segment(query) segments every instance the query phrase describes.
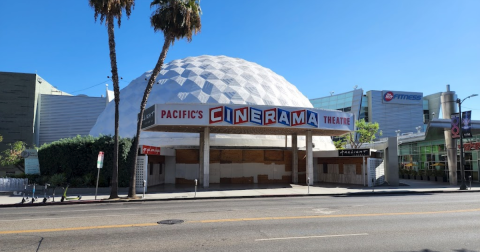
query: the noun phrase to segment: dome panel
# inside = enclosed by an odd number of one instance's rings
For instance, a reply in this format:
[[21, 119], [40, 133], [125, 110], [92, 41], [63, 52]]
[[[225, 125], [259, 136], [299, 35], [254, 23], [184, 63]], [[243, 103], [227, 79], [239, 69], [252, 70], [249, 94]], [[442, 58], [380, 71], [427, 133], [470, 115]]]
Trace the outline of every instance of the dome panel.
[[[312, 107], [310, 102], [297, 88], [282, 77], [272, 71], [257, 64], [242, 59], [223, 56], [214, 56], [205, 55], [196, 57], [189, 57], [172, 61], [164, 65], [157, 78], [158, 85], [154, 85], [147, 103], [147, 107], [157, 104], [168, 103], [248, 104], [253, 105]], [[120, 91], [120, 125], [119, 132], [122, 137], [133, 137], [136, 131], [137, 116], [145, 88], [152, 71], [147, 71]], [[212, 134], [211, 139], [211, 145], [250, 146], [277, 146], [284, 147], [285, 143], [284, 136], [242, 135], [226, 135]], [[158, 132], [142, 132], [140, 144], [159, 146], [176, 145], [198, 145], [199, 138], [198, 134]], [[108, 135], [114, 135], [114, 103], [109, 103], [97, 119], [96, 124], [92, 127], [90, 134], [96, 136], [101, 134]], [[335, 149], [329, 137], [315, 137], [315, 146], [322, 146], [326, 149]]]

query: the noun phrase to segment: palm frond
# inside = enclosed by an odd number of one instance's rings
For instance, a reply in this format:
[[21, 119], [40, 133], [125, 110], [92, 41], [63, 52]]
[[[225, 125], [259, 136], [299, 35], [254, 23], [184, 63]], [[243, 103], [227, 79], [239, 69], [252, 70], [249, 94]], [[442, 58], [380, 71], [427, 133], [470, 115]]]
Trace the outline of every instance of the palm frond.
[[201, 22], [200, 15], [202, 14], [199, 0], [155, 0], [151, 2], [150, 6], [156, 8], [150, 17], [151, 24], [155, 31], [162, 31], [164, 35], [170, 37], [172, 45], [177, 40], [185, 38], [190, 42], [193, 35], [199, 33], [201, 30]]
[[89, 0], [89, 4], [94, 10], [94, 15], [95, 21], [100, 20], [100, 23], [107, 22], [105, 18], [109, 15], [113, 15], [113, 17], [118, 19], [117, 20], [120, 28], [121, 22], [122, 13], [124, 10], [128, 19], [135, 4], [135, 0]]

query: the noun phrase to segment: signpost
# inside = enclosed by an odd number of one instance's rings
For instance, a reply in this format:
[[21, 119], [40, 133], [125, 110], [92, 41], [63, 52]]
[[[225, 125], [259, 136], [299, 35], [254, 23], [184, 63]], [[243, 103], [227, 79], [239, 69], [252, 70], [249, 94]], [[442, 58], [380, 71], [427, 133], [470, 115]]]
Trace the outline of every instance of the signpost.
[[104, 152], [100, 151], [98, 155], [97, 164], [98, 171], [97, 175], [97, 179], [95, 195], [95, 201], [97, 198], [97, 194], [99, 178], [100, 169], [103, 168], [104, 154]]
[[25, 174], [36, 174], [40, 175], [40, 170], [38, 158], [38, 153], [36, 149], [25, 149], [21, 154], [21, 155], [24, 159], [25, 167]]

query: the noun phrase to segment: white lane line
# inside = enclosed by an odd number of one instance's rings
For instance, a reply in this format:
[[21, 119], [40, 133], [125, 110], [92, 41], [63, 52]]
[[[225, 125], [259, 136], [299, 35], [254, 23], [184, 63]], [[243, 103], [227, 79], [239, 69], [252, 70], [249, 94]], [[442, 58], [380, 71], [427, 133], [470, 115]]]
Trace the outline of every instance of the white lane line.
[[264, 241], [281, 240], [300, 239], [319, 238], [328, 238], [337, 237], [356, 236], [364, 236], [369, 234], [367, 233], [360, 233], [358, 234], [350, 234], [332, 235], [316, 236], [312, 236], [294, 237], [289, 237], [277, 238], [259, 239], [254, 240], [256, 241]]

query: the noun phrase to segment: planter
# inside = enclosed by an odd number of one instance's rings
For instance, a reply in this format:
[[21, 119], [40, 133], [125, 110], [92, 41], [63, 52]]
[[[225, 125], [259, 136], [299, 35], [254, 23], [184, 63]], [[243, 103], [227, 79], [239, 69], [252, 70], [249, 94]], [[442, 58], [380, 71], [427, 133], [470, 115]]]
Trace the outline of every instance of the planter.
[[436, 176], [438, 177], [435, 177], [437, 182], [447, 182], [447, 181], [446, 177], [440, 176]]
[[416, 175], [415, 178], [417, 180], [422, 180], [423, 179], [421, 175]]
[[428, 176], [429, 180], [432, 181], [437, 181], [436, 177], [434, 176]]

